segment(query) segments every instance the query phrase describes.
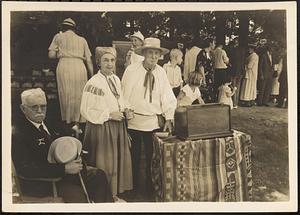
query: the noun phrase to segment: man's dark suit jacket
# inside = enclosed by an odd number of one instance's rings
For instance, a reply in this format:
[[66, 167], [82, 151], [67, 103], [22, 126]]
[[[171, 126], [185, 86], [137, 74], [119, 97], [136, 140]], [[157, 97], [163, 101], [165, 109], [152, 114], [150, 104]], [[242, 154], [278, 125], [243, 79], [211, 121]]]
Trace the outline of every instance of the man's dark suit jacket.
[[264, 81], [265, 80], [270, 79], [272, 78], [274, 73], [273, 69], [272, 64], [268, 55], [266, 51], [259, 56], [259, 69], [258, 67], [259, 76], [263, 76]]
[[[51, 142], [58, 137], [58, 133], [51, 129], [51, 127], [46, 124], [48, 130], [51, 135], [51, 139], [44, 138], [43, 135], [38, 128], [37, 128], [23, 116], [18, 122], [13, 132], [12, 137], [12, 159], [14, 163], [16, 171], [20, 175], [25, 177], [36, 178], [50, 178], [63, 177], [65, 174], [65, 169], [64, 164], [52, 164], [48, 163], [47, 158], [48, 151], [50, 146]], [[23, 193], [28, 195], [41, 196], [52, 195], [52, 186], [50, 182], [31, 181], [25, 180], [20, 180], [20, 185]]]

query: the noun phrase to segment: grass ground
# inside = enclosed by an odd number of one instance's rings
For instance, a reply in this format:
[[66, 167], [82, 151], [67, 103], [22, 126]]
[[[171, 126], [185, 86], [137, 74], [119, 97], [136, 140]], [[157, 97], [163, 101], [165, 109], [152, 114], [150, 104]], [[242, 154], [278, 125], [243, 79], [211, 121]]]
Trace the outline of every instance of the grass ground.
[[254, 107], [250, 108], [244, 107], [240, 107], [237, 109], [232, 111], [232, 124], [233, 128], [250, 134], [252, 138], [252, 160], [253, 190], [254, 201], [283, 201], [288, 200], [289, 192], [289, 183], [288, 176], [289, 178], [288, 159], [288, 113], [287, 109], [272, 107]]

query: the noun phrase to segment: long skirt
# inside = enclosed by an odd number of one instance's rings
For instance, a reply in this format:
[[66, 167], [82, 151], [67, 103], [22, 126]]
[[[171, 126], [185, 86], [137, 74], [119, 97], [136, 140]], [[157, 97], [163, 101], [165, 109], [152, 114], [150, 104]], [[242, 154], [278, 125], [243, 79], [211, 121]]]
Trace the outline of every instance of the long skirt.
[[68, 123], [75, 122], [85, 122], [85, 120], [80, 114], [80, 106], [83, 89], [87, 81], [87, 71], [85, 66], [83, 60], [76, 58], [61, 58], [59, 61], [56, 72], [57, 72], [57, 83], [58, 91], [62, 120]]
[[245, 77], [242, 81], [240, 95], [240, 100], [247, 101], [255, 100], [256, 99], [257, 89], [257, 80], [255, 79], [245, 79]]
[[279, 92], [280, 84], [278, 80], [278, 77], [274, 77], [276, 78], [273, 78], [272, 83], [272, 88], [271, 95], [279, 95]]
[[132, 189], [132, 169], [130, 149], [129, 146], [130, 142], [128, 136], [127, 129], [124, 122], [112, 121], [108, 121], [101, 125], [98, 125], [87, 122], [86, 127], [84, 139], [83, 148], [88, 151], [87, 161], [88, 165], [96, 167], [103, 170], [106, 173], [111, 189], [113, 195], [116, 195], [125, 191]]

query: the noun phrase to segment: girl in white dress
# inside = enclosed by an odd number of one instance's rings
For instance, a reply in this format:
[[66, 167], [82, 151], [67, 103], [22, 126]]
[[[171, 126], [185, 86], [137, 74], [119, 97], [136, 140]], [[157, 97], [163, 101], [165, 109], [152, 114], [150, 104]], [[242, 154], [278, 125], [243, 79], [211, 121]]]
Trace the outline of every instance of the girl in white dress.
[[231, 77], [229, 76], [227, 76], [223, 82], [223, 84], [218, 88], [219, 92], [218, 98], [218, 102], [224, 104], [229, 105], [232, 110], [233, 108], [233, 104], [232, 97], [235, 93], [237, 88], [235, 86], [232, 91], [231, 87], [230, 89], [231, 81]]
[[183, 106], [192, 105], [192, 103], [196, 100], [198, 100], [199, 104], [204, 104], [204, 102], [201, 96], [201, 94], [199, 88], [201, 84], [203, 79], [203, 75], [199, 72], [194, 71], [189, 74], [189, 75], [187, 83], [181, 90], [177, 98], [177, 106]]

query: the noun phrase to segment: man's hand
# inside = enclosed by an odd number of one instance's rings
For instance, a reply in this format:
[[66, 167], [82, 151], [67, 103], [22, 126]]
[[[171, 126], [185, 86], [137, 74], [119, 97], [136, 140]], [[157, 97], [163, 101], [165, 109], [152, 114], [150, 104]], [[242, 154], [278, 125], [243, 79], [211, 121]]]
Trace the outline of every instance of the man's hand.
[[169, 133], [172, 133], [172, 124], [171, 120], [166, 120], [163, 131], [167, 131], [168, 129]]
[[81, 159], [77, 159], [77, 160], [72, 161], [66, 164], [65, 167], [65, 173], [68, 174], [75, 174], [79, 173], [82, 169], [83, 167]]
[[112, 112], [110, 115], [111, 120], [120, 121], [122, 121], [124, 118], [124, 116], [122, 112]]

